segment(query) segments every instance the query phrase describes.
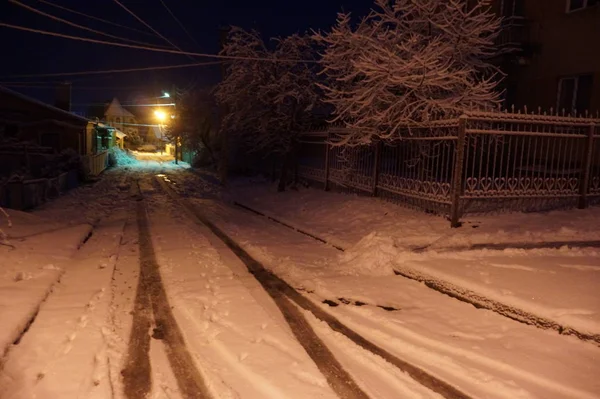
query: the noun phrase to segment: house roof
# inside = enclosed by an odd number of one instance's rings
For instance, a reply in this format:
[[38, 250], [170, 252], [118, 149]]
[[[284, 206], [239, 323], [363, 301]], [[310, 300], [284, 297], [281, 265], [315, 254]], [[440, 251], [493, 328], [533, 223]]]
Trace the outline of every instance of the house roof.
[[89, 119], [50, 105], [20, 93], [12, 90], [0, 85], [0, 92], [4, 93], [19, 99], [39, 106], [63, 116], [82, 122], [90, 122]]
[[115, 97], [109, 105], [105, 112], [105, 115], [118, 116], [125, 116], [135, 118], [135, 115], [131, 113], [131, 112], [127, 110], [120, 104], [119, 100]]

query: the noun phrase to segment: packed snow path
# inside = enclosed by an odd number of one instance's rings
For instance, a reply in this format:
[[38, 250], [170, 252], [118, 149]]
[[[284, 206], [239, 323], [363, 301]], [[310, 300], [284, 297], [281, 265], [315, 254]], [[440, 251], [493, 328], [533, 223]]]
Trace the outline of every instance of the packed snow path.
[[160, 273], [154, 250], [143, 198], [139, 198], [136, 213], [137, 224], [139, 233], [140, 265], [140, 275], [136, 295], [132, 329], [129, 342], [129, 350], [126, 365], [122, 372], [124, 383], [125, 394], [128, 398], [133, 399], [147, 396], [151, 388], [151, 367], [149, 355], [150, 339], [148, 332], [152, 325], [153, 337], [164, 341], [168, 360], [182, 395], [187, 398], [211, 398], [202, 376], [195, 364], [192, 356], [186, 346], [183, 335], [172, 313]]

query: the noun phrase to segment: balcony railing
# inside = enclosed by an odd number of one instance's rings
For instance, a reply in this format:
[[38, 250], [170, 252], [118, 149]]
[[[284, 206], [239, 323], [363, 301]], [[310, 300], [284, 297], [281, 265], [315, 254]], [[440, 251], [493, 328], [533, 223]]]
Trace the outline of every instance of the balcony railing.
[[520, 49], [529, 42], [529, 28], [526, 18], [519, 16], [504, 17], [502, 24], [502, 29], [500, 34], [497, 39], [497, 44], [500, 48], [507, 49], [511, 49], [515, 50]]

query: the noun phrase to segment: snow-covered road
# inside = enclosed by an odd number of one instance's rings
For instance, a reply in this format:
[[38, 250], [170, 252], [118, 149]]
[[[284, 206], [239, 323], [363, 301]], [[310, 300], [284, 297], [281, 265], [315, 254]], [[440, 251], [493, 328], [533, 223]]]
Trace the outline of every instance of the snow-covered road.
[[[99, 184], [69, 194], [33, 214], [57, 222], [50, 225], [53, 235], [44, 237], [46, 246], [32, 254], [33, 237], [15, 242], [15, 250], [1, 248], [13, 262], [26, 255], [33, 261], [27, 270], [2, 264], [5, 278], [0, 289], [19, 292], [20, 304], [10, 310], [15, 315], [8, 323], [0, 322], [0, 336], [10, 341], [17, 329], [19, 338], [0, 361], [0, 398], [336, 398], [600, 398], [600, 349], [592, 343], [523, 324], [443, 295], [416, 281], [378, 272], [371, 259], [341, 255], [339, 250], [228, 203], [215, 183], [168, 162], [133, 163], [106, 173]], [[80, 249], [66, 255], [59, 245], [75, 227], [93, 225], [92, 236]], [[469, 259], [472, 271], [487, 261], [505, 274], [513, 262], [484, 254]], [[1, 296], [0, 317], [11, 307], [10, 295]], [[544, 263], [566, 263], [543, 252]], [[52, 270], [41, 257], [56, 256]], [[451, 262], [453, 257], [440, 254], [436, 262]], [[14, 282], [13, 275], [22, 271], [27, 279]], [[28, 331], [23, 331], [23, 320], [34, 319]], [[360, 273], [360, 264], [348, 265], [360, 261], [370, 273]], [[39, 307], [39, 303], [52, 286], [52, 291]], [[25, 216], [13, 218], [25, 222]]]

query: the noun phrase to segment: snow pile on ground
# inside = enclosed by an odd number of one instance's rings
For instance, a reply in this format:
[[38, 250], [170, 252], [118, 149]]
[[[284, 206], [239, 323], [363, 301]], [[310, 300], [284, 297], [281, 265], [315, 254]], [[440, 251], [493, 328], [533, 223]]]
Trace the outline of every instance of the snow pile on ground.
[[366, 275], [377, 276], [394, 275], [393, 263], [397, 259], [399, 250], [392, 237], [383, 235], [376, 232], [372, 232], [359, 241], [358, 243], [340, 255], [334, 267], [340, 270], [341, 274]]
[[133, 165], [137, 164], [139, 161], [135, 158], [129, 155], [127, 152], [116, 147], [112, 147], [110, 151], [113, 156], [114, 156], [116, 161], [116, 165], [120, 166]]

